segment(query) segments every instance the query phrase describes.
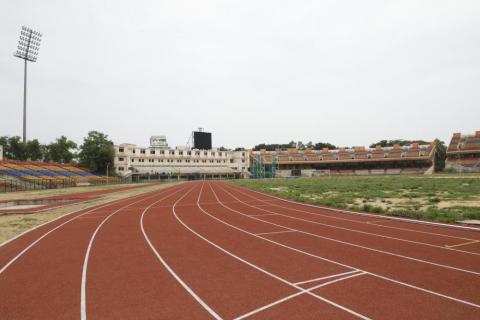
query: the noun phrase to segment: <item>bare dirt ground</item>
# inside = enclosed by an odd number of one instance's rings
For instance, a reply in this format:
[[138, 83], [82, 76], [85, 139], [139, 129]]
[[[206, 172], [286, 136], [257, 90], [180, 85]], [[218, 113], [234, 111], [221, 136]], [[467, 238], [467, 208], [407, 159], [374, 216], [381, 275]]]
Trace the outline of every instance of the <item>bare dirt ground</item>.
[[[107, 203], [112, 201], [139, 194], [172, 186], [180, 182], [173, 182], [171, 183], [157, 184], [121, 191], [111, 193], [103, 195], [97, 198], [76, 204], [68, 205], [37, 213], [31, 214], [16, 214], [0, 216], [0, 244], [17, 235], [27, 230], [36, 226], [52, 220], [69, 213], [83, 209]], [[13, 194], [8, 194], [9, 198], [5, 197], [5, 200], [15, 198], [16, 200], [21, 199], [28, 199], [76, 193], [100, 190], [104, 190], [108, 188], [117, 188], [120, 186], [115, 186], [81, 187], [77, 188], [48, 190], [21, 192]], [[5, 196], [3, 193], [1, 196]]]

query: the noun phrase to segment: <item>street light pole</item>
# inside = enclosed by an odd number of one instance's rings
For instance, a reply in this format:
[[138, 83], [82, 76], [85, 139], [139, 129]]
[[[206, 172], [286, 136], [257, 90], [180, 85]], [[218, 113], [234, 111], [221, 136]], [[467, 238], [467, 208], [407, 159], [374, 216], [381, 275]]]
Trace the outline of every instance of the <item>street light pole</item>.
[[24, 88], [23, 111], [23, 143], [26, 143], [26, 115], [27, 93], [27, 61], [36, 62], [42, 34], [29, 28], [22, 26], [22, 28], [18, 43], [17, 50], [14, 54], [14, 56], [24, 60]]
[[110, 164], [108, 161], [106, 169], [106, 177], [107, 175], [106, 180], [108, 186], [109, 176], [109, 168]]

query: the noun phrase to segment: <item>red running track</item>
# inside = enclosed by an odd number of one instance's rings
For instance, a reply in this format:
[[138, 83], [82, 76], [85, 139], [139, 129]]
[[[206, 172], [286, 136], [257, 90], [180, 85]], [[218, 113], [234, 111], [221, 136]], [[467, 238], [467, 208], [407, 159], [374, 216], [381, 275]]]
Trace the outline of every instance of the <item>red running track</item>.
[[192, 182], [125, 199], [72, 214], [37, 228], [0, 247], [0, 319], [318, 319], [480, 319], [480, 234], [477, 230], [412, 222], [344, 212], [291, 202], [221, 182]]

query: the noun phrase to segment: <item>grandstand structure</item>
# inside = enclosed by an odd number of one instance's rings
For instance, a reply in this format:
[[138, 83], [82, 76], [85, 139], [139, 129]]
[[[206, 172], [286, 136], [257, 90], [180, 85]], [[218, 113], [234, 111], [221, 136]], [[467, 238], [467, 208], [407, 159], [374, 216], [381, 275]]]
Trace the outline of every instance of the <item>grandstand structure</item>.
[[475, 134], [467, 134], [463, 135], [460, 133], [454, 133], [447, 150], [447, 154], [446, 167], [460, 172], [480, 172], [480, 130], [475, 132]]
[[150, 147], [143, 147], [126, 143], [115, 145], [114, 167], [116, 172], [123, 177], [143, 178], [154, 179], [201, 179], [224, 178], [246, 178], [249, 174], [249, 151], [240, 151], [222, 150], [215, 148], [206, 150], [180, 146], [174, 147], [169, 147], [164, 136], [153, 136], [150, 140]]
[[353, 148], [343, 148], [332, 150], [325, 148], [320, 150], [289, 148], [285, 150], [266, 151], [265, 149], [251, 152], [251, 158], [252, 177], [262, 177], [262, 173], [254, 172], [258, 167], [263, 173], [263, 177], [317, 176], [365, 175], [406, 174], [422, 174], [433, 171], [435, 144], [420, 145], [415, 143], [407, 146], [401, 146], [397, 144], [392, 147], [382, 147], [378, 145], [374, 148], [357, 147]]
[[73, 165], [54, 163], [50, 163], [26, 161], [5, 160], [0, 162], [0, 181], [4, 186], [8, 181], [9, 185], [13, 182], [21, 182], [22, 188], [26, 189], [49, 188], [77, 186], [75, 185], [98, 183], [104, 182], [105, 178], [94, 174], [84, 169]]

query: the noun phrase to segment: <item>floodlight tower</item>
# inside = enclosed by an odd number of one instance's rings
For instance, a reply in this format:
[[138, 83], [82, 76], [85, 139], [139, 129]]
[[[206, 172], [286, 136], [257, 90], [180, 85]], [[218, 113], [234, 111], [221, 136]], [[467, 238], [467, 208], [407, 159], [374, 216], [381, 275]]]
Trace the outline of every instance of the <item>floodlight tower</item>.
[[26, 143], [26, 108], [27, 86], [27, 61], [36, 62], [38, 54], [42, 34], [27, 27], [23, 26], [20, 35], [17, 50], [14, 54], [14, 56], [24, 60], [24, 89], [23, 112], [23, 142]]

